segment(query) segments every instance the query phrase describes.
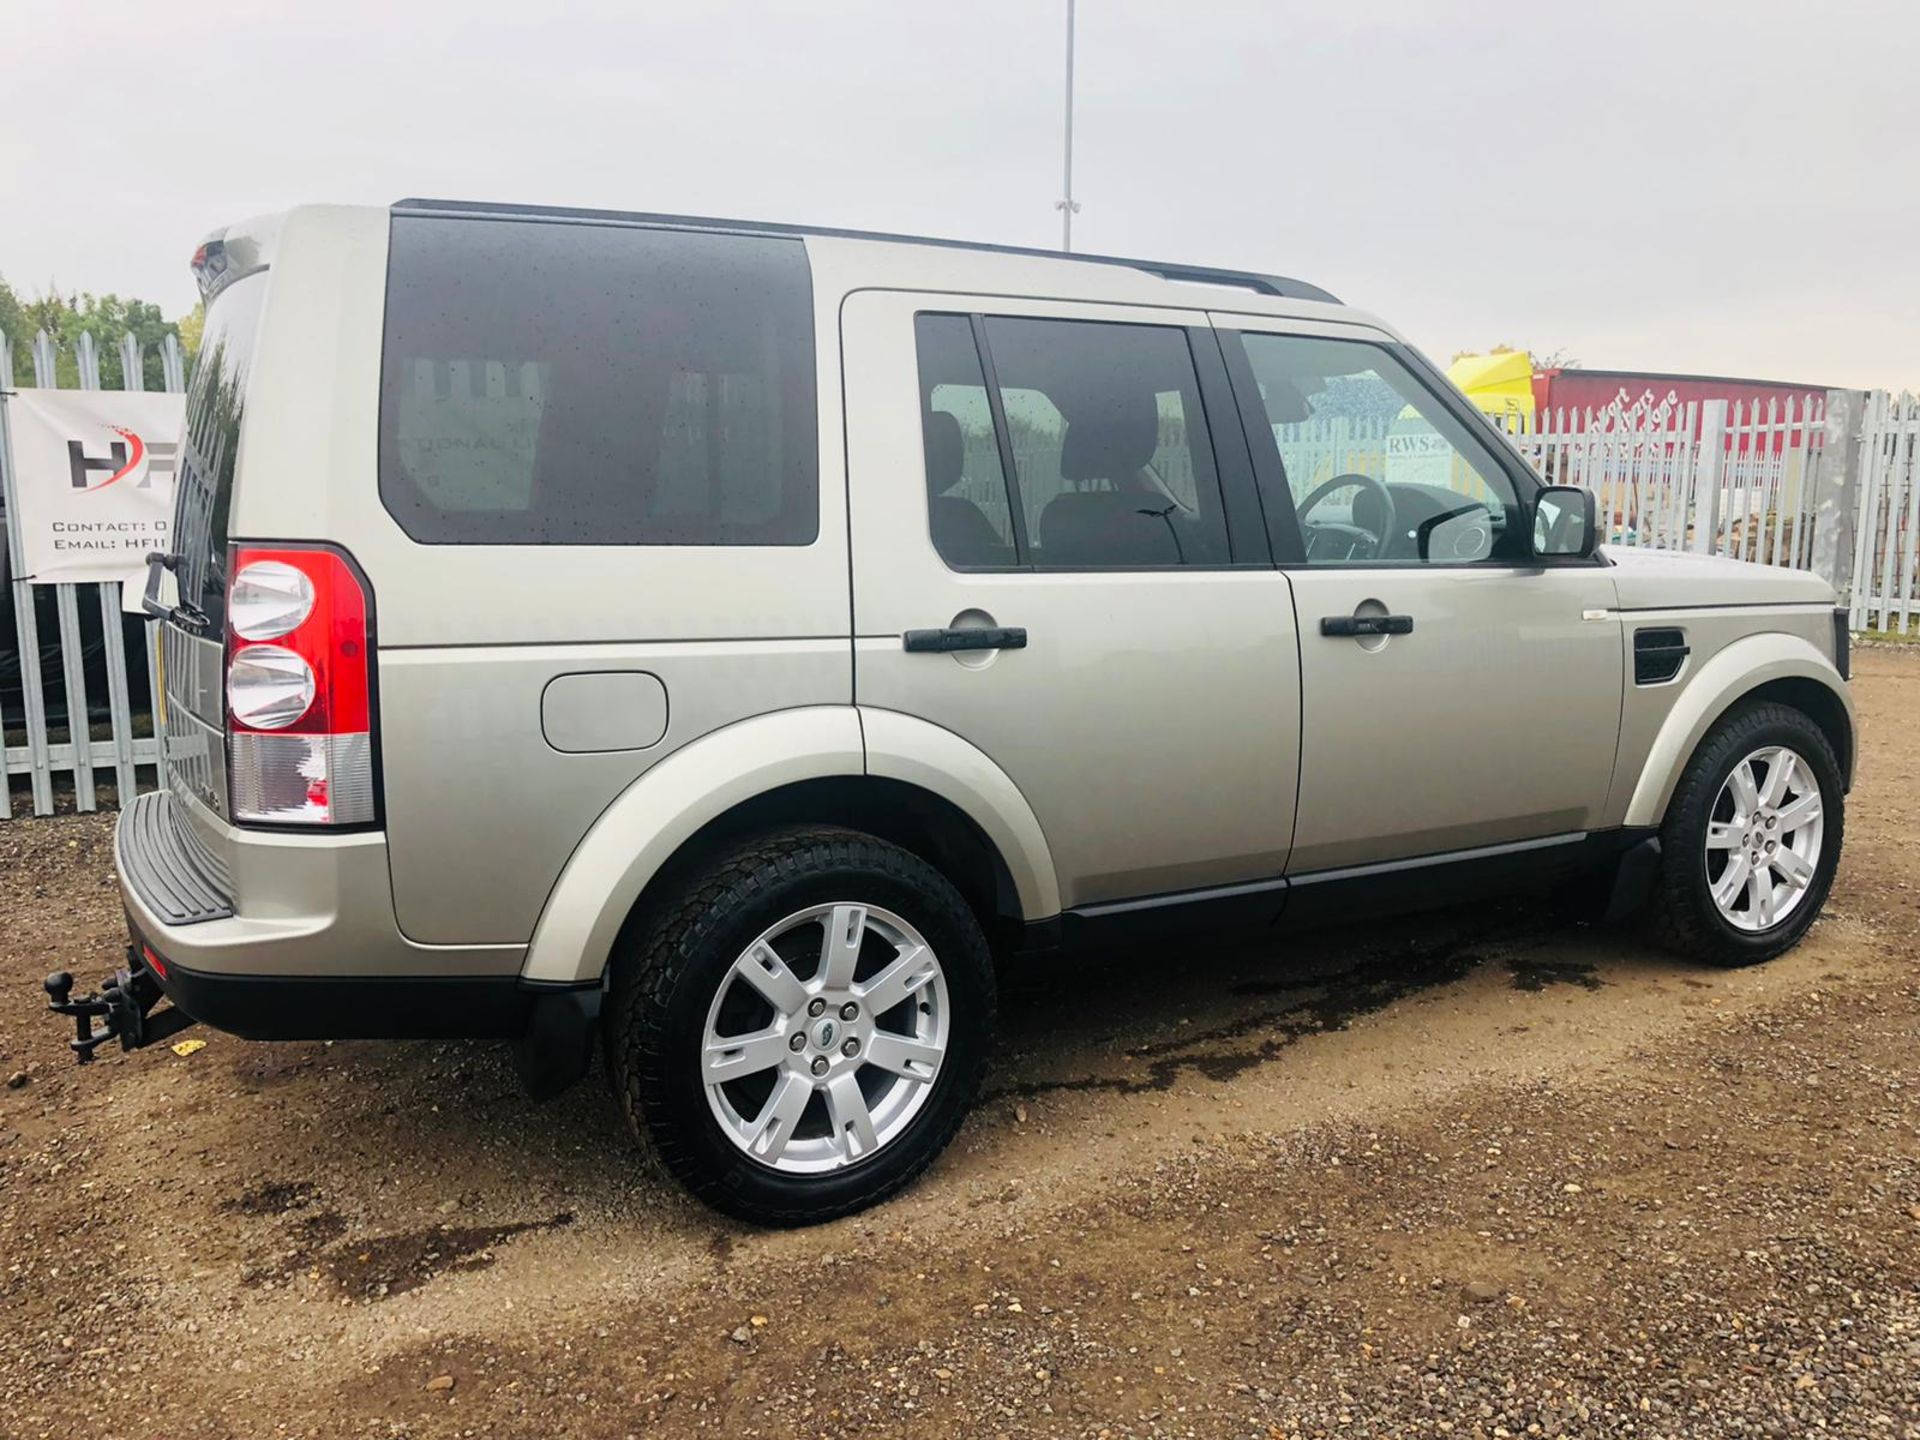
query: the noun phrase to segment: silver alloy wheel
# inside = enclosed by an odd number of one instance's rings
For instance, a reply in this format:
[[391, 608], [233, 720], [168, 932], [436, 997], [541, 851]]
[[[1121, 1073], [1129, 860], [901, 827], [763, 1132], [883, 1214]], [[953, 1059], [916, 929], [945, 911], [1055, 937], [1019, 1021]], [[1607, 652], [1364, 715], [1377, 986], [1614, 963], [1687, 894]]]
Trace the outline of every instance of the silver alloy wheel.
[[853, 901], [810, 907], [783, 918], [756, 938], [728, 969], [708, 1010], [699, 1061], [709, 1106], [727, 1137], [750, 1158], [783, 1173], [818, 1174], [865, 1160], [905, 1131], [928, 1099], [947, 1047], [951, 1014], [946, 979], [934, 951], [909, 923], [888, 911]]
[[1805, 899], [1818, 869], [1824, 827], [1820, 786], [1810, 767], [1793, 749], [1773, 745], [1752, 752], [1735, 766], [1716, 799], [1706, 827], [1705, 865], [1710, 894], [1722, 918], [1737, 929], [1751, 933], [1767, 930], [1785, 921]]

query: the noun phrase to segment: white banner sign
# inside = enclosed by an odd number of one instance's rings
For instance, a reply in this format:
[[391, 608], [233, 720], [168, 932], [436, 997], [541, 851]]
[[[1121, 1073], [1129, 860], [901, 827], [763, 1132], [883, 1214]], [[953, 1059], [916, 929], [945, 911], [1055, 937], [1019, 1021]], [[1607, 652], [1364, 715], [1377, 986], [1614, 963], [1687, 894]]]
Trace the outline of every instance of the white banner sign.
[[14, 505], [7, 524], [19, 531], [23, 554], [20, 574], [34, 584], [131, 581], [131, 600], [144, 584], [147, 552], [169, 550], [177, 445], [184, 419], [184, 394], [21, 388], [6, 401], [12, 439]]

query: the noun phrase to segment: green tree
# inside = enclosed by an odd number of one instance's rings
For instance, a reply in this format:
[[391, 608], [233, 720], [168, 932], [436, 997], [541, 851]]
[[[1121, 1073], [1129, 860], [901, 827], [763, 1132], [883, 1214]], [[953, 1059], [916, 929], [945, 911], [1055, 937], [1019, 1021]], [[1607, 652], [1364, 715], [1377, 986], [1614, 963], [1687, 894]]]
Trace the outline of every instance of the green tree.
[[[182, 322], [166, 320], [157, 304], [110, 293], [98, 296], [88, 292], [64, 296], [53, 285], [40, 295], [25, 299], [0, 278], [0, 326], [12, 344], [14, 363], [13, 384], [33, 385], [32, 347], [36, 334], [43, 329], [54, 338], [58, 351], [55, 374], [62, 388], [76, 387], [79, 376], [75, 346], [81, 334], [91, 334], [99, 350], [101, 385], [107, 389], [125, 389], [120, 350], [121, 335], [131, 332], [141, 341], [143, 388], [156, 391], [165, 387], [161, 348], [167, 335], [181, 336]], [[197, 306], [193, 320], [193, 338], [198, 340]], [[181, 341], [191, 360], [192, 347]]]
[[[15, 373], [0, 374], [0, 386], [11, 386], [19, 382], [18, 370], [23, 350], [22, 336], [31, 334], [23, 303], [4, 279], [0, 279], [0, 335], [4, 335], [13, 350]], [[30, 366], [26, 372], [30, 378]]]
[[192, 310], [175, 322], [180, 340], [190, 364], [198, 355], [204, 330], [205, 301], [198, 301]]

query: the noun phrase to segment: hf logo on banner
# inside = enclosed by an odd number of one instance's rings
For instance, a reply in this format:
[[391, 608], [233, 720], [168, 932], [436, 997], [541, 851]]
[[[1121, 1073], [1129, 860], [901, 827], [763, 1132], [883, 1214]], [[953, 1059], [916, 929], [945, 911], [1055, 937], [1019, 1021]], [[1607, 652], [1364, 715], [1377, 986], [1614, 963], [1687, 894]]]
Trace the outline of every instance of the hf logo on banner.
[[68, 440], [69, 467], [73, 488], [84, 490], [100, 490], [131, 477], [134, 488], [145, 489], [152, 485], [157, 475], [165, 477], [165, 482], [170, 488], [176, 447], [172, 441], [150, 443], [134, 430], [114, 425], [113, 430], [123, 438], [111, 443], [109, 455], [102, 457], [89, 455], [82, 440]]

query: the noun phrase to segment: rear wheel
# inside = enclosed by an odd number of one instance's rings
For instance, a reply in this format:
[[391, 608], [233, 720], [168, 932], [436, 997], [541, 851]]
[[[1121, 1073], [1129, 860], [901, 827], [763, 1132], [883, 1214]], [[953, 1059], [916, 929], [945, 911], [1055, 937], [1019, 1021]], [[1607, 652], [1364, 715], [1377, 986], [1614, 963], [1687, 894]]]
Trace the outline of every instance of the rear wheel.
[[984, 935], [965, 901], [943, 875], [895, 846], [854, 831], [806, 830], [763, 835], [710, 864], [646, 921], [633, 949], [617, 961], [608, 1039], [616, 1086], [631, 1124], [650, 1138], [667, 1167], [701, 1198], [730, 1213], [765, 1224], [806, 1224], [854, 1211], [894, 1193], [930, 1164], [955, 1133], [977, 1089], [993, 1029], [994, 985]]
[[1771, 959], [1795, 945], [1815, 920], [1831, 886], [1842, 841], [1844, 810], [1838, 762], [1822, 730], [1802, 712], [1777, 703], [1759, 703], [1733, 712], [1710, 733], [1684, 771], [1662, 829], [1662, 867], [1656, 900], [1656, 921], [1662, 939], [1679, 951], [1718, 965], [1741, 965]]

